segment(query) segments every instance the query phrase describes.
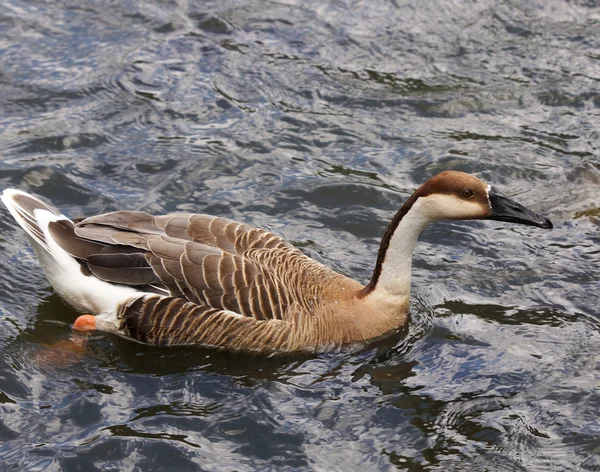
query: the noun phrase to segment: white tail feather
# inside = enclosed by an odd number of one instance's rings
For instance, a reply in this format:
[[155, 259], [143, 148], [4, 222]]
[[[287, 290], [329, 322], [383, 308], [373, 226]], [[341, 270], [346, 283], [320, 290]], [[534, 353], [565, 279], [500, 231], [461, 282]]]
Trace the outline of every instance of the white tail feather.
[[[67, 219], [54, 208], [48, 205], [37, 198], [19, 190], [15, 189], [5, 189], [0, 197], [7, 208], [18, 223], [27, 233], [34, 244], [49, 252], [49, 248], [45, 239], [43, 232], [38, 223], [34, 213], [35, 209], [43, 209], [53, 215]], [[21, 204], [18, 200], [22, 200]]]
[[21, 191], [13, 189], [6, 189], [1, 196], [2, 200], [20, 226], [24, 229], [32, 241], [34, 249], [42, 267], [49, 281], [57, 293], [67, 302], [77, 310], [90, 313], [107, 315], [116, 323], [116, 313], [120, 305], [133, 297], [141, 295], [141, 292], [129, 287], [114, 285], [103, 281], [91, 275], [84, 275], [80, 263], [63, 249], [59, 245], [53, 238], [48, 227], [51, 222], [68, 219], [57, 210], [33, 196]]

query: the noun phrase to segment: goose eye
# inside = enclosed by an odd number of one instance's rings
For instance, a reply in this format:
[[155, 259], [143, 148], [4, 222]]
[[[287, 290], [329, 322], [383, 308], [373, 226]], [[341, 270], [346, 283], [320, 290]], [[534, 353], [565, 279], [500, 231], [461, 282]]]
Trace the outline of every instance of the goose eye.
[[464, 190], [463, 189], [462, 196], [466, 198], [470, 198], [473, 197], [474, 194], [472, 190], [468, 189]]

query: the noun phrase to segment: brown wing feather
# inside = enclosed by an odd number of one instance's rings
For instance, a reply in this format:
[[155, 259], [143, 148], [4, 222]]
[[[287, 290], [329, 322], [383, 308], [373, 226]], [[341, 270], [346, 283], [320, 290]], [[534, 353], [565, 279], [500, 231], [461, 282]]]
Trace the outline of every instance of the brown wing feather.
[[93, 254], [100, 253], [106, 245], [102, 241], [98, 242], [91, 240], [83, 239], [77, 236], [75, 232], [75, 226], [73, 222], [65, 219], [48, 223], [48, 229], [53, 239], [67, 252], [74, 257], [81, 259], [85, 259]]
[[157, 285], [161, 282], [159, 278], [147, 263], [144, 254], [140, 253], [127, 254], [121, 253], [111, 253], [107, 254], [92, 254], [86, 260], [88, 267], [94, 275], [102, 280], [118, 283], [136, 286]]
[[[304, 255], [281, 238], [269, 232], [223, 218], [193, 214], [177, 214], [157, 216], [135, 211], [122, 211], [88, 218], [68, 228], [62, 228], [64, 247], [78, 248], [70, 251], [87, 264], [92, 273], [109, 282], [139, 286], [150, 285], [165, 289], [174, 297], [210, 308], [229, 310], [254, 320], [284, 320], [295, 314], [286, 315], [291, 303], [303, 302], [299, 292], [307, 290], [293, 274], [298, 268], [304, 271], [306, 263], [320, 270], [322, 266]], [[127, 247], [130, 251], [114, 249]], [[131, 255], [138, 252], [144, 256]]]

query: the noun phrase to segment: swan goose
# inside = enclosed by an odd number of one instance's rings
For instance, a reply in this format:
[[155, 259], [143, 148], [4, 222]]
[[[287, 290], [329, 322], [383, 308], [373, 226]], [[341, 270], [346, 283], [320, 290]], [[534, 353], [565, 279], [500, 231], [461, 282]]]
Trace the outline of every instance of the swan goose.
[[384, 233], [371, 279], [365, 286], [313, 260], [279, 237], [267, 231], [223, 218], [200, 214], [178, 213], [156, 216], [140, 211], [117, 211], [74, 221], [32, 195], [13, 189], [4, 190], [2, 200], [16, 220], [27, 233], [49, 281], [59, 295], [76, 310], [86, 314], [77, 318], [72, 329], [83, 331], [100, 330], [114, 332], [147, 343], [161, 345], [199, 345], [227, 350], [265, 353], [321, 351], [349, 344], [364, 343], [387, 334], [408, 323], [412, 254], [419, 234], [431, 222], [440, 220], [489, 219], [552, 228], [551, 221], [529, 210], [472, 175], [456, 171], [444, 171], [428, 180], [400, 208]]

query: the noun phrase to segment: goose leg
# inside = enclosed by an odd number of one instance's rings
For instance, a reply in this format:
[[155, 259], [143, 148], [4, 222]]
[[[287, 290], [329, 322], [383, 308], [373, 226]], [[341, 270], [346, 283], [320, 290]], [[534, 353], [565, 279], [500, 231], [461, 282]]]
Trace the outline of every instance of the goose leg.
[[76, 331], [84, 331], [82, 332], [92, 331], [96, 329], [96, 316], [89, 314], [85, 314], [78, 317], [75, 321], [73, 325], [72, 329]]
[[77, 336], [69, 340], [61, 340], [53, 344], [42, 344], [38, 350], [34, 353], [33, 358], [37, 366], [47, 368], [66, 368], [81, 360], [86, 353], [86, 344], [84, 339]]

